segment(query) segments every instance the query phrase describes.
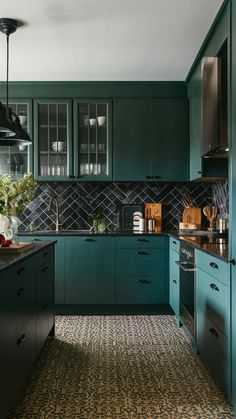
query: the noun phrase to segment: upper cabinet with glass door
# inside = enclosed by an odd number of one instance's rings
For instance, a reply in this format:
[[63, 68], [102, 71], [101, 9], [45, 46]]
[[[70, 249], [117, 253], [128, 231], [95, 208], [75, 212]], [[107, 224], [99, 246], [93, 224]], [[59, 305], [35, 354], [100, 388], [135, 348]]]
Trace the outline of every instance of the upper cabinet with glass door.
[[49, 99], [35, 100], [35, 120], [35, 145], [34, 164], [35, 178], [39, 180], [68, 180], [72, 175], [72, 152], [71, 129], [72, 120], [71, 119], [71, 101], [59, 99], [51, 100]]
[[111, 154], [111, 101], [105, 100], [99, 100], [76, 99], [74, 102], [74, 174], [76, 179], [85, 180], [112, 180]]
[[[23, 176], [24, 173], [32, 172], [32, 145], [26, 146], [18, 145], [20, 146], [2, 146], [0, 156], [0, 175], [4, 174], [8, 174], [12, 176], [12, 178], [17, 179]], [[18, 115], [22, 126], [24, 130], [28, 132], [32, 140], [32, 100], [10, 100], [9, 106], [12, 110], [12, 111]]]

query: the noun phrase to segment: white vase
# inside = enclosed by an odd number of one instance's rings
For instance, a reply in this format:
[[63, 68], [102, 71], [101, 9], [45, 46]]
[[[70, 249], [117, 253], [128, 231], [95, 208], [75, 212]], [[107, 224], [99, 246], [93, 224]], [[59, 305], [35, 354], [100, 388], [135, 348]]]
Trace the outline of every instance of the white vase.
[[10, 239], [14, 242], [16, 241], [16, 237], [18, 230], [19, 223], [19, 219], [18, 218], [14, 216], [10, 216], [10, 217], [0, 214], [0, 234], [3, 234], [5, 238], [6, 239]]

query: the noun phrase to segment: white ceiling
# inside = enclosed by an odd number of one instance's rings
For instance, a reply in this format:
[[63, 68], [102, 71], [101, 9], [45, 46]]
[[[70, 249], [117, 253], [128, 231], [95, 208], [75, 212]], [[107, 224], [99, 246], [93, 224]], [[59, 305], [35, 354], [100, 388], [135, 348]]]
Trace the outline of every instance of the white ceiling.
[[[142, 80], [146, 81], [155, 80], [184, 80], [216, 14], [224, 0], [39, 0], [12, 0], [1, 2], [0, 17], [14, 18], [26, 22], [25, 26], [19, 29], [10, 38], [10, 81], [61, 80], [69, 81], [74, 80]], [[0, 79], [5, 81], [5, 64], [6, 42], [5, 36], [0, 33]]]

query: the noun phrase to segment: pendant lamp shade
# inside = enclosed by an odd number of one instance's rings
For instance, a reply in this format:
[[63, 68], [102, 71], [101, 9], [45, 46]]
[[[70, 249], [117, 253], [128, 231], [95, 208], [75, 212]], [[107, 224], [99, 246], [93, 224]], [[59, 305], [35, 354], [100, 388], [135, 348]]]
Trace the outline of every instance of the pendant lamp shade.
[[28, 145], [32, 144], [31, 140], [27, 132], [22, 128], [19, 117], [9, 108], [8, 103], [8, 84], [9, 62], [9, 36], [17, 30], [17, 21], [13, 19], [1, 18], [0, 21], [0, 31], [6, 35], [7, 43], [7, 68], [6, 91], [6, 105], [0, 104], [0, 146]]

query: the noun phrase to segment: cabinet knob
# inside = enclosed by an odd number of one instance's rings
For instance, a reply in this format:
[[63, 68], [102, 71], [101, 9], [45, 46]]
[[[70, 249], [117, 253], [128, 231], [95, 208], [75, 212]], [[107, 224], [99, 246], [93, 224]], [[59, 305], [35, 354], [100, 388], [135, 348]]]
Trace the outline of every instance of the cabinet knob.
[[235, 265], [236, 263], [235, 259], [231, 259], [230, 262], [232, 265]]
[[153, 180], [153, 176], [151, 176], [147, 175], [146, 178], [147, 179], [151, 180], [152, 178]]
[[177, 242], [175, 241], [173, 241], [173, 244], [177, 244]]
[[139, 279], [136, 281], [142, 284], [149, 284], [152, 282], [145, 279]]
[[156, 175], [152, 177], [155, 179], [159, 179], [163, 178], [159, 175]]
[[48, 303], [44, 303], [42, 306], [42, 310], [46, 310], [46, 309], [48, 305]]
[[23, 341], [26, 337], [25, 333], [24, 335], [23, 333], [17, 340], [17, 346], [20, 346]]
[[73, 175], [69, 175], [70, 180], [71, 179], [74, 179], [74, 176]]
[[18, 275], [20, 275], [27, 269], [25, 267], [21, 267], [17, 272]]
[[214, 328], [210, 328], [209, 331], [209, 332], [217, 338], [219, 338], [219, 334], [218, 333]]
[[219, 293], [219, 288], [213, 283], [211, 283], [210, 286], [214, 291], [218, 291]]
[[198, 170], [200, 171], [197, 171], [198, 174], [202, 174], [202, 171]]
[[219, 269], [218, 265], [214, 262], [210, 262], [212, 263], [209, 263], [212, 268], [215, 269]]
[[47, 271], [49, 268], [47, 265], [46, 267], [44, 267], [42, 271], [43, 273]]
[[177, 284], [177, 282], [174, 278], [173, 281], [173, 283]]
[[48, 252], [44, 252], [46, 253], [43, 253], [43, 257], [47, 257], [48, 256]]
[[17, 296], [19, 296], [23, 293], [25, 289], [23, 288], [19, 288], [16, 293]]

